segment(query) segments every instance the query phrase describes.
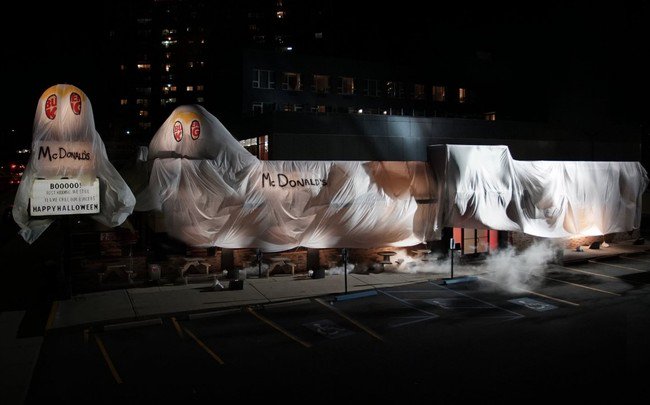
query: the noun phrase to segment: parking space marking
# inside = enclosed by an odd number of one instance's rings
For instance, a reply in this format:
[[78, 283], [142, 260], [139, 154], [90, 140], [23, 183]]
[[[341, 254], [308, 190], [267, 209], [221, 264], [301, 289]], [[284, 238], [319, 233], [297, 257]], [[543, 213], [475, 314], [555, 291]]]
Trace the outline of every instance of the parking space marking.
[[[472, 297], [468, 295], [441, 285], [439, 285], [431, 281], [429, 281], [429, 283], [435, 286], [465, 297], [482, 303], [487, 305], [490, 307], [502, 310], [510, 313], [518, 317], [525, 317], [525, 316], [516, 312], [500, 307], [486, 301], [481, 300], [477, 298]], [[481, 277], [479, 276], [479, 278], [483, 278]]]
[[424, 310], [413, 305], [409, 302], [383, 290], [377, 290], [381, 293], [393, 299], [414, 310], [426, 314], [421, 316], [417, 316], [399, 317], [406, 320], [404, 321], [388, 325], [391, 327], [400, 327], [439, 318], [439, 315], [435, 314], [435, 313]]
[[215, 353], [204, 343], [189, 330], [187, 328], [183, 327], [183, 329], [184, 333], [191, 337], [199, 346], [203, 349], [215, 360], [221, 365], [223, 365], [226, 363]]
[[116, 369], [104, 345], [102, 341], [98, 335], [94, 335], [97, 344], [111, 373], [115, 380], [117, 384], [122, 384], [123, 381]]
[[354, 325], [360, 329], [364, 331], [377, 340], [384, 341], [384, 340], [381, 336], [371, 329], [362, 324], [338, 309], [319, 298], [314, 299], [314, 301], [322, 305]]
[[572, 271], [596, 276], [618, 280], [621, 281], [618, 277], [592, 272], [587, 271], [564, 266], [558, 265], [553, 264], [553, 266], [561, 268]]
[[570, 282], [546, 276], [539, 276], [541, 277], [558, 282], [562, 283], [567, 284], [581, 288], [592, 290], [598, 292], [604, 293], [617, 296], [621, 296], [621, 294], [616, 293], [600, 289], [597, 288], [584, 285]]
[[172, 317], [171, 320], [174, 327], [177, 333], [181, 339], [184, 338], [183, 331], [179, 323], [178, 322], [175, 317]]
[[310, 343], [306, 342], [294, 335], [290, 332], [271, 320], [261, 315], [250, 307], [246, 307], [247, 312], [254, 316], [261, 321], [265, 323], [296, 342], [309, 349], [312, 345]]
[[590, 263], [599, 264], [613, 267], [620, 268], [628, 270], [632, 270], [638, 272], [645, 272], [645, 270], [642, 270], [625, 266], [618, 265], [605, 262], [601, 262], [594, 260], [589, 260]]
[[45, 328], [46, 331], [50, 330], [52, 327], [55, 319], [59, 304], [59, 301], [53, 301], [51, 308]]
[[[573, 306], [581, 306], [579, 305], [581, 304], [570, 301], [550, 296], [529, 290], [518, 287], [514, 287], [517, 289], [521, 291], [541, 297], [559, 302]], [[501, 284], [497, 282], [488, 278], [479, 276], [479, 278], [493, 283], [496, 284]]]
[[646, 263], [650, 263], [650, 260], [646, 260], [635, 258], [630, 257], [626, 256], [618, 256], [625, 259], [637, 261]]

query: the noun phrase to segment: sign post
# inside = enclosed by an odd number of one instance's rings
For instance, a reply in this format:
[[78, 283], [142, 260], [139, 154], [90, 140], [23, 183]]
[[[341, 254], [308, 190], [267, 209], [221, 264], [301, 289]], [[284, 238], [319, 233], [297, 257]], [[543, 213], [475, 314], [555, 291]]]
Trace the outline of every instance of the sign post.
[[450, 247], [451, 265], [451, 278], [452, 280], [454, 276], [453, 273], [453, 256], [455, 246], [455, 242], [453, 238], [451, 238], [450, 241]]
[[347, 272], [347, 265], [348, 253], [346, 248], [342, 248], [342, 256], [344, 264], [344, 289], [346, 295], [348, 292]]
[[[256, 259], [258, 263], [258, 278], [262, 279], [262, 259], [263, 255], [261, 249], [258, 248], [256, 251]], [[270, 272], [270, 267], [269, 270]]]

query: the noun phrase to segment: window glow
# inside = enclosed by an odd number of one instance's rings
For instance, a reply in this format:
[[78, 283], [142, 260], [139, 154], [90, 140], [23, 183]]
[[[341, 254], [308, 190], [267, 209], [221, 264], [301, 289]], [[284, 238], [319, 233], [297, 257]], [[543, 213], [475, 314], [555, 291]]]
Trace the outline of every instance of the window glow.
[[446, 91], [446, 90], [445, 86], [435, 86], [435, 84], [432, 88], [432, 92], [433, 100], [437, 102], [441, 102], [445, 101]]
[[339, 93], [343, 95], [350, 95], [354, 94], [354, 79], [351, 77], [340, 77], [341, 85], [339, 89]]
[[467, 92], [465, 88], [459, 88], [458, 91], [458, 97], [459, 103], [465, 103], [467, 100]]

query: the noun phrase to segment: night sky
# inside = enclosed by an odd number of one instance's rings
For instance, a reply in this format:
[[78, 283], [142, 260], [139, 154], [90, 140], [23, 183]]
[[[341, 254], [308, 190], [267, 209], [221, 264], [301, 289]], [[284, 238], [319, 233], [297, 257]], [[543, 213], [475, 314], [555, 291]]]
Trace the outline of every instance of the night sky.
[[[500, 112], [516, 118], [538, 120], [548, 119], [562, 124], [584, 126], [620, 123], [647, 124], [650, 110], [648, 78], [650, 66], [645, 60], [650, 52], [648, 41], [648, 5], [629, 5], [619, 2], [600, 8], [591, 3], [589, 7], [522, 3], [521, 10], [492, 5], [434, 4], [425, 10], [420, 2], [401, 1], [389, 7], [363, 2], [350, 7], [349, 2], [334, 0], [333, 12], [337, 19], [332, 40], [341, 41], [341, 53], [372, 59], [379, 55], [385, 60], [403, 64], [425, 65], [436, 58], [449, 58], [470, 61], [464, 65], [471, 72], [486, 70], [493, 79], [493, 89], [498, 95]], [[11, 24], [2, 25], [5, 82], [12, 101], [6, 104], [12, 121], [3, 127], [3, 138], [9, 128], [19, 132], [18, 143], [29, 144], [34, 110], [39, 96], [49, 86], [59, 83], [75, 84], [87, 93], [93, 103], [97, 122], [106, 121], [100, 108], [107, 86], [102, 49], [108, 12], [96, 13], [90, 2], [72, 2], [44, 5], [23, 2]], [[102, 3], [108, 11], [112, 3]], [[406, 6], [397, 10], [396, 5]]]

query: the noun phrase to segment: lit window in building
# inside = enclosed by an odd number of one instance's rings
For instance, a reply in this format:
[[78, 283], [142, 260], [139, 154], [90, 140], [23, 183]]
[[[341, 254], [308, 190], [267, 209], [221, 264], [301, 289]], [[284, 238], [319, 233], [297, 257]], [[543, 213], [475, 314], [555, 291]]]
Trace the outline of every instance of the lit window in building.
[[315, 32], [314, 35], [315, 39], [322, 39], [323, 37], [323, 33], [321, 32]]
[[191, 69], [194, 68], [194, 62], [192, 61], [188, 62], [187, 63], [187, 67]]
[[188, 85], [187, 87], [186, 85], [186, 90], [187, 92], [191, 92], [194, 91], [194, 86]]
[[177, 40], [170, 38], [172, 37], [167, 37], [167, 38], [161, 41], [162, 47], [163, 45], [166, 49], [167, 48], [177, 43]]
[[123, 71], [126, 69], [126, 66], [123, 64], [120, 65], [120, 70]]
[[417, 100], [421, 100], [425, 99], [425, 86], [422, 84], [414, 84], [414, 89], [413, 98]]
[[282, 89], [285, 90], [298, 91], [302, 90], [301, 78], [300, 73], [284, 72], [283, 74], [284, 80], [283, 78]]
[[253, 75], [252, 86], [253, 88], [268, 89], [274, 89], [275, 84], [273, 78], [273, 71], [267, 70], [253, 69]]
[[171, 68], [172, 70], [172, 65], [170, 64], [165, 64], [164, 67], [165, 72], [170, 72]]
[[201, 103], [205, 101], [204, 98], [205, 97], [197, 97], [196, 100], [197, 103]]
[[177, 102], [177, 99], [175, 98], [165, 98], [160, 100], [162, 105], [165, 106], [163, 105], [173, 104]]
[[123, 106], [128, 104], [128, 99], [121, 99], [120, 101], [120, 105], [122, 105]]
[[204, 89], [204, 85], [196, 85], [195, 87], [196, 91], [203, 91]]
[[386, 82], [386, 93], [388, 97], [399, 98], [403, 98], [403, 83], [401, 82], [390, 81]]
[[445, 86], [435, 86], [435, 84], [432, 88], [432, 92], [433, 100], [437, 102], [441, 102], [445, 101], [446, 94], [446, 90]]
[[351, 77], [340, 77], [340, 81], [339, 94], [346, 95], [353, 95], [354, 93], [354, 79]]
[[367, 96], [376, 97], [380, 96], [380, 91], [379, 84], [378, 80], [372, 79], [364, 79], [363, 94]]
[[177, 91], [177, 87], [178, 86], [169, 84], [162, 87], [162, 91], [165, 95], [166, 94], [170, 92], [174, 92]]
[[140, 70], [150, 70], [151, 68], [151, 64], [147, 63], [140, 63], [142, 64], [137, 64], [137, 69]]
[[151, 94], [151, 87], [137, 87], [136, 89], [136, 93], [146, 95]]
[[200, 67], [203, 67], [205, 63], [204, 61], [199, 61], [198, 63]]
[[312, 112], [323, 113], [327, 112], [327, 107], [324, 105], [315, 105], [311, 107], [311, 110]]
[[303, 111], [303, 106], [300, 104], [285, 104], [283, 107], [283, 111], [286, 112], [299, 112]]
[[496, 121], [496, 113], [494, 112], [489, 112], [484, 114], [485, 120], [492, 121]]
[[494, 230], [465, 228], [453, 228], [453, 236], [455, 241], [459, 241], [461, 244], [461, 254], [483, 254], [488, 253], [492, 250], [497, 248], [498, 242], [498, 232]]
[[458, 91], [458, 99], [459, 103], [465, 103], [467, 100], [467, 90], [464, 88], [459, 88]]
[[253, 113], [265, 113], [272, 112], [276, 110], [276, 104], [271, 102], [256, 102], [252, 104], [252, 109]]
[[276, 12], [276, 17], [280, 19], [281, 19], [285, 17], [285, 12], [281, 10]]
[[140, 98], [136, 99], [136, 105], [148, 106], [149, 102], [149, 100], [144, 98]]
[[172, 53], [170, 52], [165, 52], [164, 54], [164, 58], [167, 59], [171, 59], [172, 55]]
[[315, 74], [313, 77], [313, 88], [316, 93], [324, 94], [329, 92], [329, 76], [327, 75], [319, 75]]
[[138, 113], [139, 116], [142, 117], [148, 117], [149, 113], [149, 111], [147, 110], [140, 110]]
[[252, 154], [257, 157], [261, 160], [268, 160], [268, 135], [264, 135], [258, 137], [246, 139], [239, 141], [242, 146]]
[[173, 35], [177, 33], [177, 30], [175, 29], [163, 29], [162, 31], [162, 35], [165, 36]]

